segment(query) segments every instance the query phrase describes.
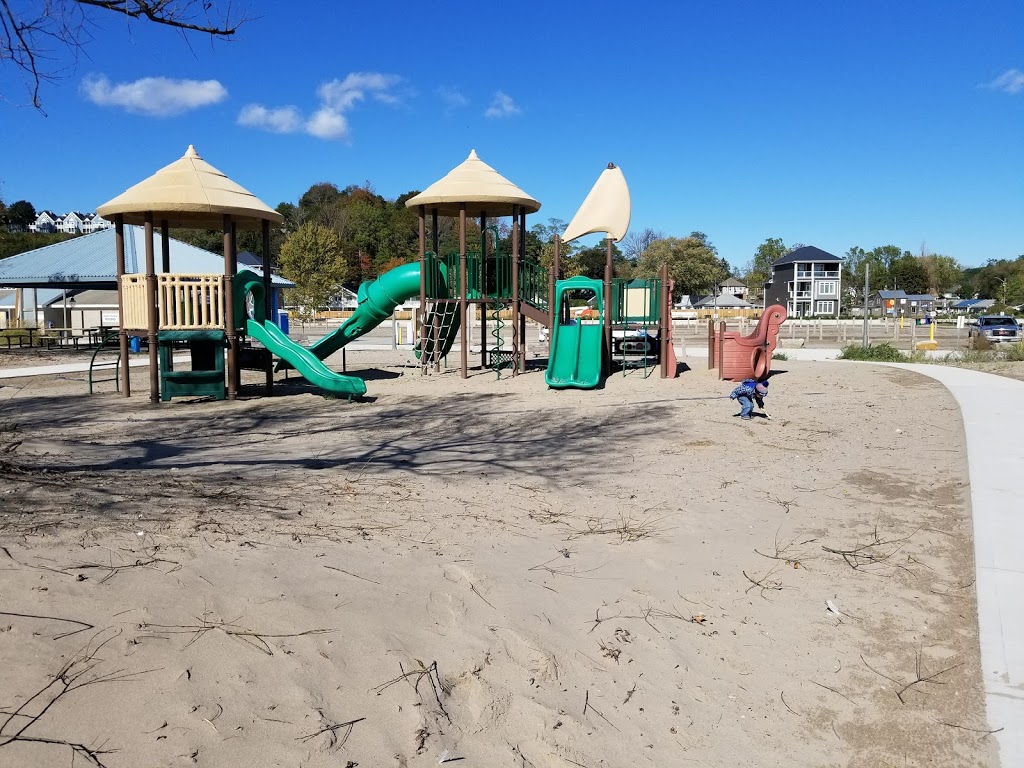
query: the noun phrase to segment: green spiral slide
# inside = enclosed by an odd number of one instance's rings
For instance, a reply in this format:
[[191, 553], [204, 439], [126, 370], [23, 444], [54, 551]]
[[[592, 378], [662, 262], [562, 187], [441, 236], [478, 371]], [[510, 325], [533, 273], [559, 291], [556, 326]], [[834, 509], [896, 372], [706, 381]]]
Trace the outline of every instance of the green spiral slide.
[[[350, 397], [363, 395], [367, 392], [365, 382], [358, 378], [339, 374], [332, 371], [315, 355], [308, 349], [294, 343], [272, 322], [265, 317], [264, 288], [262, 278], [248, 270], [243, 270], [234, 278], [234, 307], [236, 327], [245, 326], [247, 335], [259, 341], [275, 355], [286, 361], [300, 373], [310, 383], [329, 393]], [[246, 308], [246, 295], [252, 293], [254, 300], [254, 318], [248, 318]]]

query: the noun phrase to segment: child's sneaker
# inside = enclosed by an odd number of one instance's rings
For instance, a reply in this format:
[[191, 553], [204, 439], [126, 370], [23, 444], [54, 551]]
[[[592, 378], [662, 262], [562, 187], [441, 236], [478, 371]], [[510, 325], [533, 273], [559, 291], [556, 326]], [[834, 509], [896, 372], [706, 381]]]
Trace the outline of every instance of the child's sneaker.
[[752, 417], [748, 415], [749, 416], [741, 416], [741, 419], [744, 420], [752, 420]]

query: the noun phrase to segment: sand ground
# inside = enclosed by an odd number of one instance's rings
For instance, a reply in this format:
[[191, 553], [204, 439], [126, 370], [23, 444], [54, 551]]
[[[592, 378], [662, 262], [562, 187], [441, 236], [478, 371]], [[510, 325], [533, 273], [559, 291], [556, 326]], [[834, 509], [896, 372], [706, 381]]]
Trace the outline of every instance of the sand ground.
[[247, 375], [249, 400], [147, 405], [144, 369], [132, 371], [138, 396], [84, 395], [83, 375], [0, 381], [0, 766], [68, 765], [143, 766], [427, 766], [457, 760], [464, 766], [990, 766], [998, 762], [985, 720], [979, 667], [965, 440], [957, 406], [941, 385], [910, 373], [864, 365], [780, 362], [767, 405], [772, 418], [740, 423], [721, 383], [698, 361], [678, 380], [615, 375], [600, 392], [547, 392], [540, 371], [496, 381], [493, 374], [420, 376], [391, 353], [350, 355], [349, 368], [370, 367], [370, 401], [348, 404], [292, 385], [273, 398], [257, 398], [260, 375]]

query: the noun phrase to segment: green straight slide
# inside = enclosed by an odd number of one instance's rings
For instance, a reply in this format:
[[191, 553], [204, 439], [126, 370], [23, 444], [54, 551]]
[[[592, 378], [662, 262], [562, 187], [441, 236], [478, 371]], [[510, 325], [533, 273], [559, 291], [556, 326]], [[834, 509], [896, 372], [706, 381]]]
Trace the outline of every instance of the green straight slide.
[[[601, 281], [580, 277], [556, 282], [554, 307], [552, 317], [557, 319], [552, 323], [548, 366], [545, 375], [546, 384], [552, 388], [569, 388], [592, 389], [600, 385], [603, 367], [604, 327], [603, 286]], [[592, 291], [596, 298], [595, 307], [598, 311], [598, 319], [572, 319], [566, 324], [556, 321], [563, 316], [562, 309], [566, 291]]]
[[[273, 354], [288, 362], [310, 383], [329, 393], [351, 397], [364, 395], [366, 391], [365, 382], [359, 378], [338, 374], [326, 367], [322, 361], [305, 348], [292, 342], [275, 324], [265, 318], [264, 289], [262, 278], [247, 269], [238, 273], [234, 280], [234, 306], [236, 327], [245, 326], [247, 335], [259, 341]], [[250, 292], [254, 297], [254, 318], [248, 318], [246, 310], [246, 296]]]

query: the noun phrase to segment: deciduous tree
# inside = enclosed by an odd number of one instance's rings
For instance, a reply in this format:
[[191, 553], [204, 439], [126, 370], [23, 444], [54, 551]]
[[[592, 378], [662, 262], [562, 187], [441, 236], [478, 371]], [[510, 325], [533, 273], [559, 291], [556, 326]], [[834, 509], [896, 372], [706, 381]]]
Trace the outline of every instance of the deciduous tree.
[[730, 276], [729, 268], [718, 255], [714, 247], [703, 233], [695, 232], [688, 237], [682, 238], [669, 237], [655, 242], [648, 248], [637, 264], [636, 274], [640, 277], [655, 277], [662, 263], [668, 265], [669, 277], [675, 281], [675, 296], [712, 291], [716, 285]]
[[287, 237], [281, 249], [280, 264], [283, 275], [297, 284], [291, 299], [297, 303], [316, 309], [327, 305], [332, 297], [339, 293], [348, 275], [348, 268], [342, 253], [341, 241], [334, 231], [319, 224], [305, 223]]

